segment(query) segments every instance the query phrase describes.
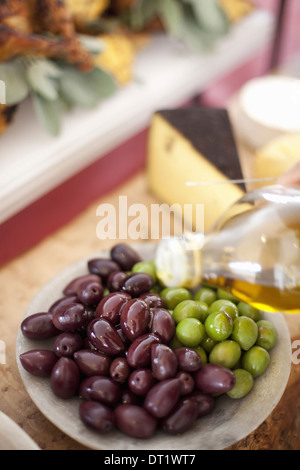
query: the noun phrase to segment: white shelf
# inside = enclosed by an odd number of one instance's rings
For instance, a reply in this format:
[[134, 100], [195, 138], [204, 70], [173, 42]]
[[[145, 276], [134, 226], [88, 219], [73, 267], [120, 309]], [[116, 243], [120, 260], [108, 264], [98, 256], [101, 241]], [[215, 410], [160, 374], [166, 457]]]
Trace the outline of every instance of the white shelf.
[[14, 123], [0, 138], [0, 223], [4, 221], [81, 170], [136, 134], [147, 126], [154, 111], [167, 107], [176, 107], [196, 94], [206, 89], [212, 81], [231, 71], [265, 46], [271, 40], [274, 27], [274, 19], [268, 12], [257, 11], [246, 18], [233, 28], [230, 33], [217, 44], [212, 54], [196, 55], [184, 52], [168, 38], [162, 35], [155, 37], [148, 46], [138, 54], [135, 66], [136, 81], [119, 90], [96, 109], [91, 111], [77, 110], [65, 116], [61, 136], [54, 138], [46, 134], [36, 120], [30, 101], [20, 106]]

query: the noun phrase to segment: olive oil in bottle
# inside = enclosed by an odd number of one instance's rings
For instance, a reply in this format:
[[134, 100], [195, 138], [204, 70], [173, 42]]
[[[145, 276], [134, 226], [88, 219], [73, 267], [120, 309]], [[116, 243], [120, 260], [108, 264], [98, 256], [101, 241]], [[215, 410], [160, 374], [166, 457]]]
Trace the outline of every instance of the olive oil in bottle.
[[202, 282], [216, 287], [220, 287], [229, 291], [238, 298], [262, 310], [273, 312], [300, 313], [300, 189], [275, 185], [261, 188], [246, 195], [234, 204], [229, 210], [217, 223], [213, 230], [205, 236], [193, 233], [187, 234], [181, 238], [162, 240], [157, 251], [156, 261], [158, 276], [164, 285], [193, 287]]

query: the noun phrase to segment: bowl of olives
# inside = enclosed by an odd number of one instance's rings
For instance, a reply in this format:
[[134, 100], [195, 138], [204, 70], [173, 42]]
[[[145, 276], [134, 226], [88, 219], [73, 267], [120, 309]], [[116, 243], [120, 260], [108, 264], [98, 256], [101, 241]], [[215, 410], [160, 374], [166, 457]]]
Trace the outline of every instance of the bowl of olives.
[[16, 351], [18, 366], [24, 385], [36, 406], [57, 427], [75, 440], [91, 449], [154, 450], [223, 449], [235, 443], [256, 429], [273, 410], [283, 394], [290, 373], [290, 337], [283, 315], [262, 312], [235, 298], [228, 292], [202, 284], [193, 290], [182, 288], [167, 288], [157, 279], [154, 260], [156, 243], [147, 242], [134, 245], [120, 243], [107, 250], [81, 260], [62, 271], [45, 286], [32, 301], [24, 315], [18, 333]]

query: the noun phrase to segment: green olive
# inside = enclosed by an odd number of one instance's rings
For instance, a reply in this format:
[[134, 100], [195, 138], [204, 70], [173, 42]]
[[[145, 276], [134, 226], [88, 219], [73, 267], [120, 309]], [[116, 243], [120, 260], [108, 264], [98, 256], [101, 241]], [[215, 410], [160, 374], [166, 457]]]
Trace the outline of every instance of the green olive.
[[178, 323], [185, 318], [196, 318], [202, 322], [207, 317], [208, 313], [208, 305], [203, 302], [192, 300], [184, 300], [175, 306], [173, 313], [174, 322]]
[[174, 349], [182, 347], [183, 345], [179, 340], [176, 335], [177, 334], [175, 334], [172, 339], [168, 345], [171, 349]]
[[132, 268], [132, 272], [135, 273], [146, 273], [150, 275], [153, 279], [153, 282], [156, 283], [157, 281], [156, 271], [155, 266], [153, 262], [148, 262], [140, 261], [142, 262], [137, 262]]
[[234, 303], [238, 303], [239, 301], [233, 294], [226, 290], [221, 288], [218, 288], [217, 291], [217, 295], [218, 299], [221, 299], [228, 300]]
[[239, 316], [241, 317], [236, 318], [233, 323], [232, 338], [235, 341], [240, 345], [242, 349], [246, 351], [252, 347], [256, 342], [258, 335], [258, 327], [255, 321], [248, 317], [244, 316]]
[[200, 345], [207, 353], [211, 353], [210, 352], [217, 342], [218, 341], [216, 341], [208, 336], [206, 332], [206, 330], [204, 336], [204, 337], [201, 342]]
[[195, 347], [199, 345], [202, 340], [204, 336], [204, 327], [198, 319], [194, 318], [185, 318], [179, 322], [176, 327], [176, 335], [178, 339], [184, 346], [191, 347]]
[[270, 356], [267, 350], [259, 346], [255, 345], [244, 353], [242, 357], [242, 368], [246, 370], [255, 378], [259, 376], [264, 373], [268, 366], [270, 361]]
[[242, 398], [248, 394], [251, 390], [254, 384], [254, 380], [252, 374], [246, 370], [244, 369], [234, 369], [233, 372], [236, 378], [236, 381], [234, 386], [228, 393], [227, 391], [227, 395], [231, 398], [237, 399]]
[[257, 345], [262, 347], [267, 350], [268, 350], [272, 349], [275, 345], [277, 341], [278, 335], [276, 328], [270, 321], [266, 320], [260, 320], [257, 322], [258, 330], [258, 335], [256, 343]]
[[222, 311], [215, 311], [217, 312], [210, 313], [206, 319], [204, 324], [207, 335], [211, 338], [216, 341], [222, 341], [226, 339], [231, 335], [233, 327], [233, 322], [231, 316], [226, 313]]
[[209, 305], [217, 299], [217, 295], [215, 290], [211, 288], [207, 287], [200, 287], [202, 288], [198, 289], [194, 295], [194, 300], [196, 300], [204, 302], [208, 305]]
[[190, 291], [188, 289], [184, 288], [165, 288], [161, 290], [160, 295], [165, 299], [167, 306], [168, 309], [173, 310], [176, 306], [176, 305], [185, 300], [190, 300], [192, 299], [192, 295]]
[[257, 322], [258, 321], [262, 319], [262, 311], [244, 302], [239, 302], [237, 305], [239, 315], [242, 316], [246, 316], [252, 319]]
[[232, 302], [229, 300], [223, 299], [219, 299], [215, 301], [209, 306], [209, 312], [212, 313], [217, 311], [221, 311], [225, 312], [231, 316], [232, 320], [233, 320], [238, 317], [238, 309], [236, 305]]
[[200, 357], [203, 365], [207, 363], [207, 354], [203, 347], [200, 345], [193, 348], [191, 349], [194, 349]]
[[209, 362], [219, 364], [223, 366], [231, 369], [236, 366], [241, 356], [241, 349], [240, 345], [236, 342], [232, 340], [226, 340], [218, 343], [214, 346], [209, 355]]

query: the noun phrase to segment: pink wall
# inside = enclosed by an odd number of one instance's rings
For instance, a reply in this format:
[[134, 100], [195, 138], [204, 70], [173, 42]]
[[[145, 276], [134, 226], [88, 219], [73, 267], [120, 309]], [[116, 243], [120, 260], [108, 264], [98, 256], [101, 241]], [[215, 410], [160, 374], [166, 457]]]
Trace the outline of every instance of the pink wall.
[[[201, 96], [202, 104], [210, 106], [225, 106], [229, 98], [248, 80], [255, 77], [263, 75], [269, 71], [269, 67], [271, 55], [271, 49], [268, 47], [257, 54], [250, 60], [247, 63], [243, 64], [236, 70], [221, 80], [212, 84], [210, 88]], [[279, 60], [281, 65], [287, 62], [296, 54], [300, 52], [300, 0], [286, 0], [286, 4]], [[268, 10], [275, 14], [278, 10], [280, 4], [279, 0], [251, 0], [259, 7]]]

